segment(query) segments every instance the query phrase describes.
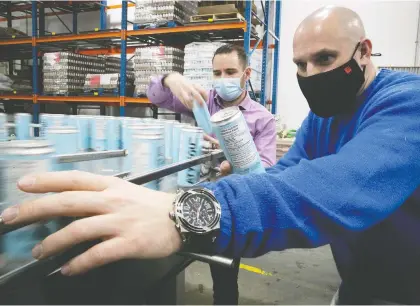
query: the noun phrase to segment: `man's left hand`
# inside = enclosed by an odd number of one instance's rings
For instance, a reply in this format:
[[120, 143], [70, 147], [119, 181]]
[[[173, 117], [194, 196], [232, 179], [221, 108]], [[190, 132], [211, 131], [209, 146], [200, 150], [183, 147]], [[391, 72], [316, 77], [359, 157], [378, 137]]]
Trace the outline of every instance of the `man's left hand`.
[[73, 246], [83, 242], [101, 239], [101, 242], [73, 259], [62, 268], [62, 273], [66, 275], [73, 275], [82, 273], [99, 266], [123, 259], [161, 258], [175, 253], [181, 247], [181, 238], [169, 216], [175, 195], [168, 194], [151, 190], [114, 177], [107, 177], [78, 171], [47, 173], [26, 177], [19, 181], [18, 186], [21, 190], [31, 193], [55, 193], [6, 209], [1, 215], [2, 223], [8, 225], [32, 223], [61, 216], [76, 217], [83, 217], [49, 236], [33, 249], [33, 256], [38, 259], [46, 258], [66, 250]]

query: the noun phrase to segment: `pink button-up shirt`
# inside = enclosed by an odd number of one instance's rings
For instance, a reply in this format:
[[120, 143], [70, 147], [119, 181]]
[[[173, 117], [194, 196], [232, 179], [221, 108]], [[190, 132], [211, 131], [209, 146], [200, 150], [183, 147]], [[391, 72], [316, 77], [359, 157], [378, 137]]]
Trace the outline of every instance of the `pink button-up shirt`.
[[[252, 100], [248, 93], [245, 99], [238, 105], [244, 116], [259, 153], [264, 166], [267, 167], [274, 165], [276, 161], [276, 129], [275, 120], [272, 114], [262, 105]], [[147, 93], [148, 98], [154, 105], [176, 112], [188, 115], [193, 116], [192, 111], [185, 107], [178, 98], [175, 97], [168, 88], [162, 85], [162, 76], [152, 78]], [[207, 103], [210, 115], [215, 113], [224, 108], [220, 98], [214, 90], [210, 90]]]

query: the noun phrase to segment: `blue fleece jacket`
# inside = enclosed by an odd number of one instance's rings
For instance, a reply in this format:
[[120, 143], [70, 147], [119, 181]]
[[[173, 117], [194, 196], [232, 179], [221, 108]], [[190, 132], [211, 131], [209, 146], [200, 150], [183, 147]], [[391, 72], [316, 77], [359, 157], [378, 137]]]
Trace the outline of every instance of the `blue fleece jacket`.
[[221, 235], [218, 239], [218, 251], [239, 257], [254, 257], [273, 251], [294, 248], [314, 248], [330, 243], [342, 281], [343, 297], [347, 291], [350, 298], [357, 291], [358, 300], [349, 300], [353, 304], [365, 301], [360, 297], [374, 297], [402, 303], [420, 303], [420, 193], [418, 187], [420, 183], [420, 77], [405, 73], [382, 70], [364, 93], [359, 109], [351, 115], [324, 119], [310, 113], [297, 133], [295, 143], [284, 157], [264, 174], [255, 174], [244, 176], [232, 175], [206, 187], [213, 190], [222, 207]]

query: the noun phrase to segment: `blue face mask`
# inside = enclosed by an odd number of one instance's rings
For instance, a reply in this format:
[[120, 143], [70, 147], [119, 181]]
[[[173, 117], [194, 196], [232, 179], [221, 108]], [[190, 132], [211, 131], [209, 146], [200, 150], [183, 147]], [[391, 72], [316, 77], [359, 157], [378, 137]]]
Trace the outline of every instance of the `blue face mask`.
[[241, 77], [237, 77], [239, 78], [219, 78], [214, 80], [213, 83], [213, 87], [216, 91], [217, 93], [224, 101], [229, 102], [236, 100], [242, 93], [244, 90], [241, 86]]

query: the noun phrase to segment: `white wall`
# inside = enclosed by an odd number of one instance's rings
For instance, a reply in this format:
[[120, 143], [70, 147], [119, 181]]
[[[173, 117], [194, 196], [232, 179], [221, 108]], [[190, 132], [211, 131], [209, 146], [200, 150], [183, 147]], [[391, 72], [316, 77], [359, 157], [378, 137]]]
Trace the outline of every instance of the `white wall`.
[[382, 57], [374, 57], [374, 63], [379, 66], [391, 66], [395, 65], [406, 66], [413, 66], [415, 57], [417, 28], [420, 5], [420, 1], [388, 1], [358, 0], [347, 1], [307, 0], [282, 0], [281, 30], [278, 90], [278, 103], [277, 112], [289, 128], [297, 128], [308, 113], [309, 109], [296, 80], [296, 68], [292, 61], [292, 43], [294, 32], [302, 20], [308, 15], [317, 9], [328, 4], [342, 5], [356, 11], [361, 17], [365, 25], [367, 36], [373, 43], [373, 52], [382, 53]]

